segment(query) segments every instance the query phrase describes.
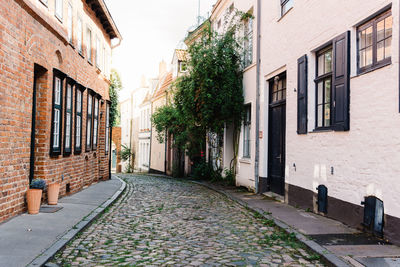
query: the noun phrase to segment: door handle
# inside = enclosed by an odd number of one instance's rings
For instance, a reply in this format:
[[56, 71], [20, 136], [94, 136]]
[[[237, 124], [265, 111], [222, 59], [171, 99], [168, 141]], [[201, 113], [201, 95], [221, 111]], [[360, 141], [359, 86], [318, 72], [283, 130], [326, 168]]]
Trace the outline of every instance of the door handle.
[[280, 163], [281, 163], [282, 159], [282, 155], [281, 154], [277, 157], [275, 158], [279, 159]]

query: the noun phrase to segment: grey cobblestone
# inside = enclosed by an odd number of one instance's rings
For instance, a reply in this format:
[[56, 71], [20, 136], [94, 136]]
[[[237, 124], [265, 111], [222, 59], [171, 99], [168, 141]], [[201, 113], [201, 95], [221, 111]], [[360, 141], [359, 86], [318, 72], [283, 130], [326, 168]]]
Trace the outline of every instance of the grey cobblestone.
[[221, 195], [198, 185], [185, 181], [157, 177], [133, 175], [121, 175], [127, 181], [127, 189], [121, 198], [99, 219], [88, 228], [53, 259], [52, 263], [62, 266], [222, 266], [281, 266], [304, 265], [323, 266], [318, 260], [310, 261], [315, 257], [270, 222], [259, 218], [245, 208]]

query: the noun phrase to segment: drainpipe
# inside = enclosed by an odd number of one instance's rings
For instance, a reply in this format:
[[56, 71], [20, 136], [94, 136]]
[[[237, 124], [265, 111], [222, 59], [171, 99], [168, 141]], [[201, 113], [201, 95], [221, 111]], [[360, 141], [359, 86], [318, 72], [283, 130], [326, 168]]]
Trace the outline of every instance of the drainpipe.
[[[151, 167], [151, 158], [152, 152], [151, 154], [152, 148], [152, 138], [153, 134], [152, 129], [153, 131], [152, 123], [150, 123], [150, 140], [149, 151], [149, 155], [148, 168], [149, 168], [148, 172], [150, 173]], [[150, 103], [151, 107], [150, 112], [152, 113], [150, 114], [152, 117], [153, 109], [153, 102]]]
[[[164, 169], [164, 173], [167, 174], [167, 157], [168, 141], [168, 133], [166, 129], [165, 134], [165, 156]], [[168, 92], [166, 88], [166, 106], [168, 103]]]
[[261, 33], [260, 35], [261, 23], [261, 0], [257, 0], [257, 40], [256, 47], [257, 45], [256, 54], [257, 61], [256, 73], [257, 77], [256, 78], [256, 127], [255, 132], [256, 130], [255, 145], [255, 189], [256, 193], [259, 193], [259, 163], [260, 151], [259, 146], [260, 142], [259, 138], [260, 120], [260, 61], [261, 63], [260, 54], [261, 50], [260, 49]]
[[110, 124], [109, 126], [109, 149], [108, 147], [109, 156], [108, 154], [109, 160], [109, 170], [108, 175], [110, 176], [108, 176], [111, 181], [112, 176], [111, 172], [111, 168], [112, 164], [111, 165], [112, 157], [112, 128]]

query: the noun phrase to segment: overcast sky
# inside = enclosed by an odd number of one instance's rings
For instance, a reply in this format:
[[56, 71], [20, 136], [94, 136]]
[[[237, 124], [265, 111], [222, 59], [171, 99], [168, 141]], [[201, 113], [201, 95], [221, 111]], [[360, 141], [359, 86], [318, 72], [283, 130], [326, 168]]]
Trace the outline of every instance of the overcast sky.
[[[158, 64], [163, 58], [168, 64], [171, 62], [174, 50], [184, 38], [189, 28], [196, 25], [197, 21], [198, 7], [198, 0], [105, 0], [115, 22], [123, 37], [121, 45], [113, 51], [113, 68], [117, 69], [121, 76], [124, 88], [137, 88], [140, 84], [140, 77], [145, 74], [147, 78], [154, 77], [158, 74]], [[216, 0], [201, 0], [201, 16], [206, 17], [207, 13], [211, 13], [211, 9]]]

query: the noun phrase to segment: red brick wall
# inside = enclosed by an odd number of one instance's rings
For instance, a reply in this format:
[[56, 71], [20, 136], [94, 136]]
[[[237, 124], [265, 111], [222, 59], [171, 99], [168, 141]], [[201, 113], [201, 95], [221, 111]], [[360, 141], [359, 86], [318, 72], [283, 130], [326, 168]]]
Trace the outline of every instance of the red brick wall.
[[[96, 151], [86, 152], [84, 146], [86, 138], [86, 115], [87, 89], [83, 96], [82, 151], [81, 155], [75, 155], [73, 150], [70, 156], [50, 157], [50, 146], [53, 76], [53, 68], [57, 68], [84, 86], [89, 88], [101, 95], [103, 100], [109, 100], [108, 89], [109, 85], [108, 80], [70, 45], [65, 40], [66, 33], [65, 28], [48, 19], [45, 14], [29, 6], [29, 1], [23, 0], [14, 1], [10, 0], [0, 2], [0, 222], [5, 220], [25, 210], [25, 195], [28, 188], [30, 155], [34, 69], [35, 63], [47, 70], [41, 73], [37, 86], [37, 100], [35, 154], [35, 178], [44, 178], [48, 184], [55, 182], [61, 183], [61, 196], [66, 194], [66, 184], [70, 184], [71, 192], [75, 192], [92, 183], [103, 179], [108, 179], [108, 157], [105, 153], [105, 125], [106, 103], [99, 105], [99, 139]], [[99, 27], [100, 23], [91, 11], [85, 6], [85, 13], [93, 19]], [[74, 126], [75, 89], [73, 101], [73, 124]], [[64, 120], [61, 131], [64, 135]], [[65, 101], [65, 85], [64, 87], [63, 101]], [[82, 54], [86, 55], [85, 47]], [[72, 138], [72, 148], [74, 143], [74, 138]], [[56, 51], [61, 57], [57, 56]], [[108, 37], [108, 46], [110, 41]], [[92, 54], [94, 59], [94, 50]]]

